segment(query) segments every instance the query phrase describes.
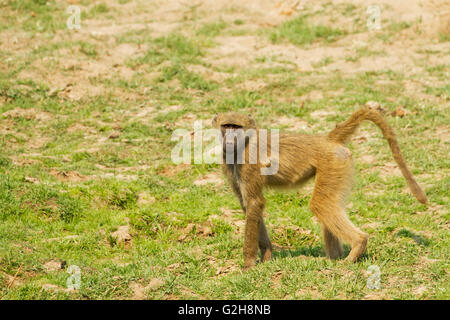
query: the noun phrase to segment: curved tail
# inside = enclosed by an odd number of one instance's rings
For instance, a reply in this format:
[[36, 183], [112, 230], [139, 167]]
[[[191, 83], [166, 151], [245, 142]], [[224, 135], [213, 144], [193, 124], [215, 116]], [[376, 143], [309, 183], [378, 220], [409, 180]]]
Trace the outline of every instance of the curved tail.
[[410, 189], [419, 202], [426, 204], [427, 202], [427, 198], [424, 192], [415, 180], [411, 172], [410, 172], [402, 155], [394, 132], [390, 125], [387, 122], [379, 110], [366, 106], [353, 113], [349, 119], [342, 123], [337, 125], [328, 135], [328, 139], [341, 143], [345, 143], [356, 130], [362, 121], [369, 120], [375, 123], [381, 130], [388, 142], [394, 158], [400, 168], [402, 173], [405, 178]]

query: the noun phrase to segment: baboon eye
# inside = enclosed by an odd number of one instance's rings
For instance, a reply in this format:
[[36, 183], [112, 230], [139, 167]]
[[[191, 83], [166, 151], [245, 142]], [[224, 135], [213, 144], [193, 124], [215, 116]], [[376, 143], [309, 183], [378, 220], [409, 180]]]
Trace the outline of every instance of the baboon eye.
[[222, 126], [226, 129], [240, 129], [243, 127], [238, 125], [232, 124], [225, 124]]

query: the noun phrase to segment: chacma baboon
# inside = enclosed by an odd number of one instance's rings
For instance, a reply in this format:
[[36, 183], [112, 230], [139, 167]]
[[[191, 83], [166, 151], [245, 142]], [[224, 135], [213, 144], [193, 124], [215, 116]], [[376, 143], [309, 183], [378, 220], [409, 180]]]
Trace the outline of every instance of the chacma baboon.
[[[262, 189], [266, 186], [296, 188], [315, 176], [315, 185], [309, 207], [321, 223], [327, 258], [336, 259], [343, 255], [341, 241], [351, 245], [351, 250], [346, 259], [354, 262], [364, 253], [367, 243], [368, 235], [357, 228], [346, 216], [344, 201], [350, 190], [352, 178], [352, 154], [345, 144], [363, 120], [369, 120], [375, 123], [381, 130], [388, 142], [394, 157], [414, 196], [422, 203], [427, 203], [426, 195], [414, 179], [405, 162], [392, 129], [378, 109], [365, 106], [352, 114], [348, 120], [339, 124], [328, 135], [310, 135], [287, 133], [279, 135], [277, 154], [271, 152], [266, 159], [258, 155], [257, 160], [252, 163], [249, 160], [252, 142], [258, 144], [261, 129], [257, 129], [255, 122], [251, 117], [234, 112], [215, 115], [212, 126], [221, 130], [221, 138], [223, 142], [223, 170], [240, 202], [246, 217], [244, 244], [244, 269], [255, 266], [259, 246], [262, 262], [272, 258], [272, 246], [263, 219], [265, 200]], [[261, 168], [277, 163], [277, 171], [273, 174], [261, 174]], [[271, 150], [270, 144], [275, 142], [268, 137], [266, 150]], [[225, 161], [225, 157], [232, 152], [234, 161]], [[239, 156], [245, 161], [236, 161]]]

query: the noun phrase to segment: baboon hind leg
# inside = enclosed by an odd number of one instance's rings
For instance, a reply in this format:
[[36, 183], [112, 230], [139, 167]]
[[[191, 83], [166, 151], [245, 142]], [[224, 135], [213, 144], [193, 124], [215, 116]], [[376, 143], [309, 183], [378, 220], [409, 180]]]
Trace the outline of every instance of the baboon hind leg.
[[339, 239], [323, 224], [322, 225], [322, 229], [325, 247], [326, 255], [329, 259], [337, 259], [343, 256], [343, 250], [342, 245]]
[[348, 190], [348, 182], [351, 172], [346, 168], [339, 169], [334, 167], [333, 170], [328, 170], [328, 172], [317, 172], [314, 190], [310, 204], [310, 209], [324, 226], [325, 230], [324, 234], [325, 242], [325, 247], [331, 259], [340, 252], [338, 242], [340, 240], [350, 244], [352, 248], [346, 260], [354, 262], [364, 253], [367, 243], [368, 238], [367, 234], [358, 229], [348, 218], [345, 213], [344, 203], [343, 200]]
[[263, 217], [262, 216], [259, 225], [259, 246], [261, 253], [261, 262], [269, 261], [272, 257], [272, 245], [270, 241]]

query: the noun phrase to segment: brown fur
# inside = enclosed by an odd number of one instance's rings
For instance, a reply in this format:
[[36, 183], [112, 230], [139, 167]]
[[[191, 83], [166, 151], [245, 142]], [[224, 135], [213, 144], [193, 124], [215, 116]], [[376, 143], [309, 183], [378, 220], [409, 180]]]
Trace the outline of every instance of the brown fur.
[[[323, 235], [327, 257], [334, 259], [341, 257], [343, 253], [341, 241], [349, 243], [352, 248], [346, 260], [354, 262], [365, 252], [368, 235], [357, 228], [346, 216], [344, 201], [350, 190], [353, 173], [352, 156], [345, 143], [363, 120], [371, 120], [380, 128], [384, 136], [388, 141], [394, 157], [415, 197], [422, 203], [427, 203], [426, 195], [419, 186], [408, 169], [401, 153], [393, 131], [379, 111], [368, 107], [364, 107], [357, 111], [346, 121], [340, 124], [326, 136], [294, 134], [279, 134], [279, 156], [269, 154], [270, 163], [278, 162], [278, 171], [273, 175], [260, 175], [260, 169], [268, 165], [259, 158], [256, 164], [248, 163], [249, 146], [253, 143], [247, 141], [244, 150], [234, 152], [245, 152], [245, 164], [222, 164], [223, 170], [240, 202], [246, 216], [246, 224], [244, 240], [244, 269], [255, 265], [259, 247], [262, 254], [262, 262], [272, 257], [272, 246], [263, 219], [265, 200], [262, 189], [266, 186], [288, 188], [298, 187], [315, 176], [315, 186], [309, 207], [322, 224]], [[213, 121], [214, 126], [221, 129], [225, 150], [226, 137], [226, 129], [256, 129], [255, 123], [251, 117], [236, 113], [224, 113], [216, 116]], [[261, 132], [256, 130], [256, 142]], [[270, 139], [268, 139], [269, 149], [270, 151]]]

